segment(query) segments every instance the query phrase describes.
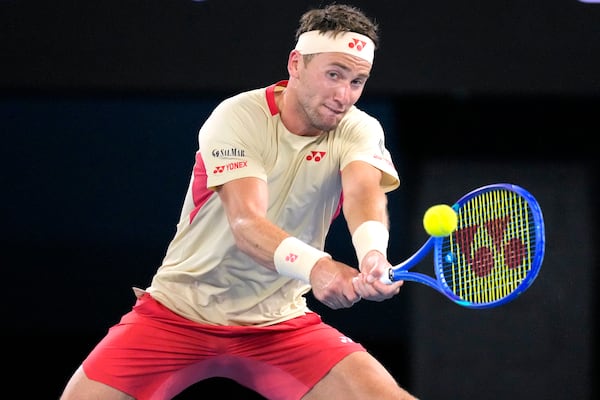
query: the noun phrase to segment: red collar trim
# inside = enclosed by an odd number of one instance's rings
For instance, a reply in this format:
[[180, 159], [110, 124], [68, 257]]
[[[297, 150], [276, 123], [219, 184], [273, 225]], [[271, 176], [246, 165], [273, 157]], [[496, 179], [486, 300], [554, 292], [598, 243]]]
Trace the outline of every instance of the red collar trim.
[[266, 98], [268, 106], [272, 116], [273, 116], [279, 113], [279, 110], [275, 101], [275, 91], [276, 87], [287, 87], [288, 81], [286, 80], [282, 80], [267, 87], [266, 90]]

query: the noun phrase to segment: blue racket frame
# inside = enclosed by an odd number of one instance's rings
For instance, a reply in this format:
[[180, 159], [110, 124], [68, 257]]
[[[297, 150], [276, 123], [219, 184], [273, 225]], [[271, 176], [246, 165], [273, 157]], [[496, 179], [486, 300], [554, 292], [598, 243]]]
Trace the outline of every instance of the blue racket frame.
[[[513, 300], [530, 287], [538, 275], [543, 261], [545, 249], [545, 230], [542, 211], [537, 201], [532, 194], [520, 186], [508, 183], [498, 183], [481, 187], [468, 193], [451, 206], [457, 212], [473, 198], [486, 192], [504, 189], [515, 193], [525, 199], [528, 205], [529, 215], [533, 220], [530, 230], [535, 237], [534, 250], [534, 257], [531, 262], [531, 266], [526, 276], [511, 293], [497, 300], [486, 302], [474, 302], [466, 300], [456, 295], [454, 291], [450, 289], [445, 274], [448, 265], [452, 263], [454, 255], [448, 251], [446, 244], [450, 237], [430, 237], [419, 250], [406, 260], [390, 269], [388, 279], [384, 279], [387, 283], [400, 280], [414, 281], [428, 286], [443, 294], [456, 303], [466, 308], [486, 308], [499, 306]], [[433, 250], [435, 278], [420, 272], [409, 272], [408, 270], [422, 261], [422, 259]]]

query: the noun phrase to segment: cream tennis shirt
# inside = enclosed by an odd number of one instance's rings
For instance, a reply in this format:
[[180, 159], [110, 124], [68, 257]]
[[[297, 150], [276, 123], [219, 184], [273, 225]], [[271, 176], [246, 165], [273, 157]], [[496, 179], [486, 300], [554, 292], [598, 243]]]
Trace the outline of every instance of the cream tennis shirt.
[[292, 235], [322, 250], [331, 222], [339, 213], [342, 190], [340, 172], [351, 161], [360, 160], [370, 163], [385, 173], [381, 185], [387, 193], [399, 186], [399, 179], [384, 141], [384, 133], [379, 121], [355, 107], [348, 112], [335, 130], [317, 137], [305, 137], [292, 134], [282, 124], [274, 98], [274, 92], [283, 89], [288, 82], [283, 81], [269, 87], [248, 91], [227, 99], [217, 106], [199, 131], [199, 149], [175, 235], [168, 247], [165, 257], [147, 290], [158, 301], [178, 314], [195, 321], [219, 325], [271, 325], [309, 312], [304, 295], [310, 290], [310, 286], [298, 280], [285, 277], [258, 264], [236, 247], [221, 201], [213, 188], [232, 180], [244, 177], [257, 177], [267, 182], [269, 194], [267, 218]]

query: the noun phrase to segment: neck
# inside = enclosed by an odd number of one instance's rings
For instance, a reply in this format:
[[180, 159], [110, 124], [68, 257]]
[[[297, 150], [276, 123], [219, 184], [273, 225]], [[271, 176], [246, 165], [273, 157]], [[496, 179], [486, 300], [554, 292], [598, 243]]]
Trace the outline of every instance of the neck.
[[301, 108], [298, 104], [292, 90], [287, 88], [275, 94], [275, 100], [278, 107], [281, 120], [286, 129], [295, 135], [304, 136], [318, 136], [324, 133], [323, 131], [316, 129], [307, 122], [308, 118], [301, 118]]

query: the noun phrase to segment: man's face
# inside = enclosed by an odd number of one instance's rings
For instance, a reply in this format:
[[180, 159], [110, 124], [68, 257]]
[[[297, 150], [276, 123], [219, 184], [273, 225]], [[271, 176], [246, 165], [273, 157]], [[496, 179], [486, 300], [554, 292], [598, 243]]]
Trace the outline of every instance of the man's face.
[[334, 129], [351, 106], [357, 102], [363, 90], [371, 69], [372, 65], [363, 59], [343, 53], [331, 52], [315, 54], [306, 64], [300, 56], [298, 68], [298, 97], [299, 105], [308, 123], [318, 130], [327, 131]]

